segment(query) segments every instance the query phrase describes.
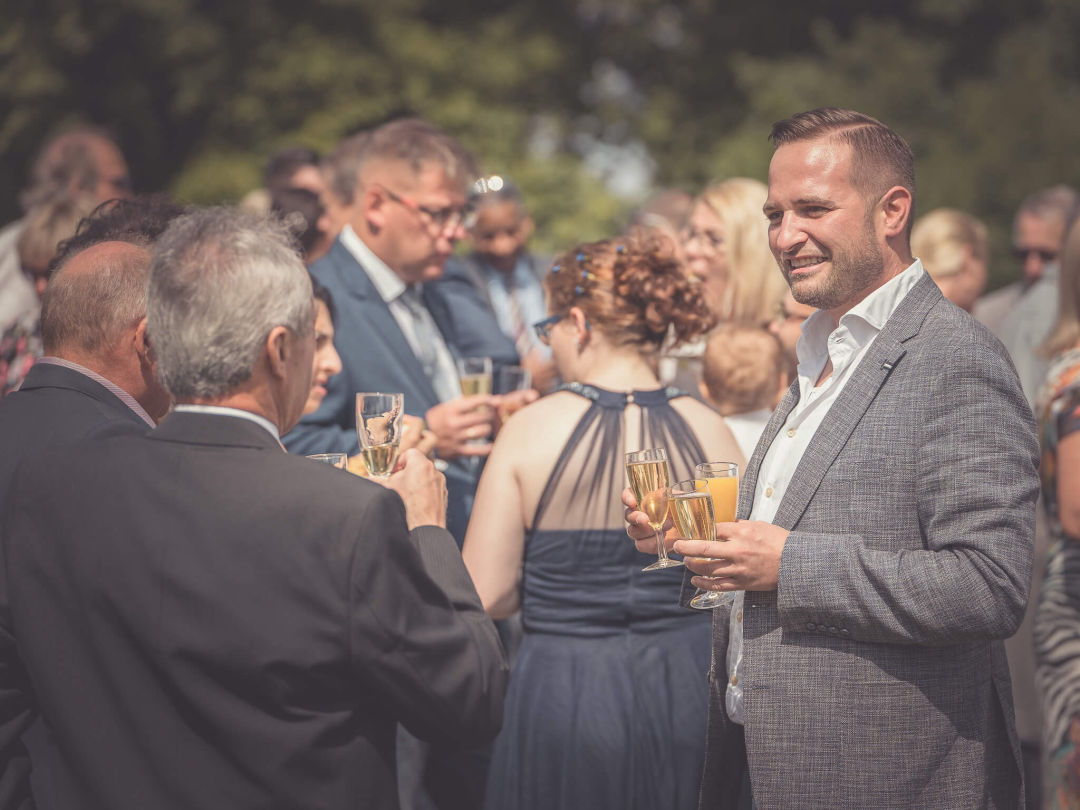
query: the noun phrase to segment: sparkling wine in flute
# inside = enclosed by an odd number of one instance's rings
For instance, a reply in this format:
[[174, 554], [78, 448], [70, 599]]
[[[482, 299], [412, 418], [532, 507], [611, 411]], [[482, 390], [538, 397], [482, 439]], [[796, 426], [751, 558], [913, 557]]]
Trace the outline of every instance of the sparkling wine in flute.
[[397, 442], [388, 442], [386, 443], [369, 445], [361, 448], [362, 457], [369, 474], [374, 477], [387, 477], [393, 469], [398, 454], [399, 446]]
[[640, 510], [646, 514], [650, 526], [656, 534], [658, 560], [642, 570], [647, 571], [682, 565], [681, 561], [673, 560], [668, 557], [663, 541], [663, 527], [668, 510], [670, 475], [666, 452], [661, 447], [626, 454], [626, 469], [629, 482]]
[[466, 374], [460, 376], [460, 383], [463, 395], [468, 396], [480, 394], [491, 394], [492, 388], [492, 378], [490, 373], [486, 374], [481, 373], [477, 374]]
[[667, 461], [648, 461], [627, 464], [627, 471], [631, 488], [642, 511], [648, 516], [651, 527], [655, 530], [662, 528], [667, 512], [667, 500], [666, 489], [670, 482], [670, 474]]
[[715, 541], [715, 523], [712, 498], [708, 492], [696, 492], [688, 495], [673, 494], [671, 500], [671, 509], [675, 523], [681, 535], [688, 539], [703, 541]]

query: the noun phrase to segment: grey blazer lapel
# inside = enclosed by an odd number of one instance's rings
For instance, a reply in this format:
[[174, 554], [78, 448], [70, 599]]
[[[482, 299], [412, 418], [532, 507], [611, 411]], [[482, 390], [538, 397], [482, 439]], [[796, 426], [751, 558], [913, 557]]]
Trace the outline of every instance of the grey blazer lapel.
[[821, 482], [865, 413], [906, 353], [903, 343], [918, 333], [928, 312], [943, 297], [929, 276], [924, 276], [908, 293], [873, 342], [809, 443], [774, 518], [773, 524], [792, 529], [802, 515]]

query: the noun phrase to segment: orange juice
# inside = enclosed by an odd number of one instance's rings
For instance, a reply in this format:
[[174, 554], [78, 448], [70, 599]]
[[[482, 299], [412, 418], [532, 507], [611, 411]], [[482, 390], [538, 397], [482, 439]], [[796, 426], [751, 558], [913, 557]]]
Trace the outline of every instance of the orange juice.
[[702, 483], [706, 483], [712, 497], [716, 522], [730, 522], [735, 520], [736, 516], [739, 483], [736, 475], [726, 477], [715, 477], [699, 480], [697, 486], [699, 490], [704, 489]]

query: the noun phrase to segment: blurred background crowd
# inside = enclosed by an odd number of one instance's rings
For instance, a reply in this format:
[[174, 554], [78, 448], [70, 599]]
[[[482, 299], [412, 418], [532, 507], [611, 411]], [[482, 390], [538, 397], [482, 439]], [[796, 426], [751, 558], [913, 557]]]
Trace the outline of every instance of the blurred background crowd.
[[[771, 413], [797, 372], [800, 326], [814, 310], [793, 300], [769, 250], [764, 216], [769, 123], [800, 109], [836, 103], [870, 112], [906, 135], [918, 157], [919, 207], [911, 247], [947, 297], [988, 326], [1008, 348], [1042, 428], [1044, 495], [1031, 608], [1009, 651], [1019, 731], [1028, 757], [1029, 806], [1038, 808], [1046, 755], [1080, 733], [1080, 672], [1036, 666], [1035, 636], [1045, 664], [1069, 655], [1069, 611], [1046, 611], [1033, 635], [1035, 604], [1069, 602], [1069, 537], [1080, 537], [1080, 454], [1067, 440], [1080, 426], [1080, 305], [1080, 199], [1074, 135], [1080, 131], [1080, 2], [891, 2], [874, 6], [838, 0], [783, 10], [762, 6], [722, 12], [703, 2], [576, 0], [544, 4], [315, 2], [218, 4], [126, 2], [100, 8], [58, 0], [23, 10], [0, 39], [0, 220], [10, 223], [0, 233], [0, 395], [15, 391], [43, 353], [40, 303], [59, 247], [102, 202], [158, 191], [185, 205], [228, 203], [281, 218], [318, 283], [320, 345], [307, 415], [283, 441], [292, 452], [357, 451], [351, 396], [358, 390], [404, 390], [420, 446], [443, 458], [450, 489], [449, 527], [509, 650], [521, 643], [519, 574], [524, 557], [572, 532], [584, 533], [583, 557], [626, 546], [618, 500], [622, 471], [611, 415], [640, 409], [655, 441], [691, 460], [749, 458]], [[443, 764], [417, 741], [399, 741], [404, 805], [421, 806], [447, 792], [468, 807], [482, 803], [484, 779], [458, 779], [477, 767], [470, 751]], [[487, 356], [499, 368], [521, 366], [541, 400], [515, 428], [510, 409], [479, 412], [461, 393], [451, 355]], [[708, 617], [666, 615], [651, 617], [672, 633], [668, 653], [688, 655], [687, 669], [707, 668]], [[522, 791], [521, 763], [546, 755], [514, 724], [497, 746], [495, 790]], [[406, 178], [383, 166], [392, 147], [415, 140], [421, 164], [439, 165], [439, 177]], [[557, 607], [596, 585], [596, 568], [584, 581], [572, 577], [534, 599]], [[370, 349], [392, 327], [375, 322], [362, 301], [379, 295], [405, 341]], [[353, 289], [347, 267], [366, 269], [371, 289]], [[556, 610], [533, 618], [533, 630], [560, 626]], [[573, 452], [600, 443], [602, 463]], [[380, 282], [366, 250], [393, 272]], [[705, 715], [691, 712], [686, 719], [692, 738]], [[573, 496], [582, 479], [594, 482], [586, 498]], [[395, 351], [418, 364], [411, 378]], [[498, 482], [518, 482], [512, 497]], [[541, 709], [518, 706], [526, 720]], [[604, 734], [624, 735], [614, 720]]]

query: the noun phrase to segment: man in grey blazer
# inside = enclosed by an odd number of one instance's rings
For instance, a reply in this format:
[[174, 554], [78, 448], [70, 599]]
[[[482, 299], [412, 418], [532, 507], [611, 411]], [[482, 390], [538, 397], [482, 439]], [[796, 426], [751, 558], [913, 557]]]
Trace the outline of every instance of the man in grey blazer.
[[1023, 615], [1031, 574], [1037, 451], [1032, 416], [1004, 348], [980, 325], [945, 299], [910, 252], [908, 239], [914, 204], [913, 155], [904, 140], [876, 120], [850, 110], [826, 109], [803, 113], [773, 126], [767, 214], [771, 247], [796, 299], [819, 309], [805, 324], [799, 346], [799, 375], [771, 419], [742, 477], [738, 522], [718, 524], [718, 543], [676, 541], [694, 575], [688, 584], [737, 593], [733, 606], [716, 610], [707, 758], [700, 801], [703, 808], [736, 807], [746, 764], [755, 805], [765, 808], [1018, 808], [1024, 801], [1008, 669], [1001, 640], [1014, 633]]

